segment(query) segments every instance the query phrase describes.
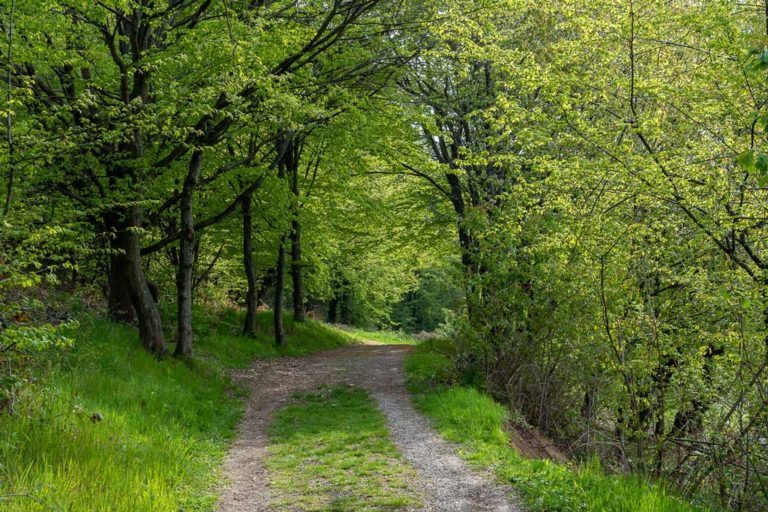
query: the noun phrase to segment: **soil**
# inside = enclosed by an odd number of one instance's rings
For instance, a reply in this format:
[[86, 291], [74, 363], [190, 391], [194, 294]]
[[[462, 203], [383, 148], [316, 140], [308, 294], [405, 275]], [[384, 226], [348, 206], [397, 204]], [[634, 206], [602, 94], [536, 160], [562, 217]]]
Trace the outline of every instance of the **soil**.
[[532, 459], [550, 460], [562, 463], [567, 463], [568, 459], [553, 441], [530, 427], [523, 427], [512, 424], [507, 424], [506, 429], [510, 436], [510, 443], [522, 456]]
[[319, 353], [308, 357], [258, 360], [250, 368], [234, 373], [235, 380], [250, 392], [244, 418], [239, 427], [239, 436], [225, 462], [225, 475], [229, 485], [222, 493], [219, 507], [222, 512], [252, 512], [269, 510], [269, 478], [264, 466], [268, 443], [267, 428], [275, 411], [288, 403], [294, 393], [313, 391], [320, 386], [344, 383], [361, 387], [369, 391], [386, 416], [393, 441], [419, 476], [413, 487], [423, 496], [424, 506], [418, 510], [448, 512], [471, 511], [520, 512], [520, 508], [511, 488], [497, 483], [492, 476], [472, 469], [456, 454], [457, 447], [441, 438], [414, 408], [404, 384], [403, 358], [411, 348], [403, 345], [357, 345]]

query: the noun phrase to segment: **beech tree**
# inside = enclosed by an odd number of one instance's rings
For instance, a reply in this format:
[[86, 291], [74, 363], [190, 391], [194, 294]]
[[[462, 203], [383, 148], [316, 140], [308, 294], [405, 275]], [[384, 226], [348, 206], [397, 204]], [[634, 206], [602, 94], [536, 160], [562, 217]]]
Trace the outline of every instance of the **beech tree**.
[[645, 0], [567, 0], [551, 4], [526, 0], [452, 0], [437, 4], [383, 0], [216, 2], [208, 0], [16, 0], [1, 10], [6, 43], [0, 50], [4, 90], [0, 246], [0, 359], [20, 348], [68, 345], [60, 326], [72, 325], [70, 318], [45, 323], [46, 304], [31, 297], [33, 290], [57, 287], [76, 295], [100, 290], [109, 318], [136, 326], [142, 346], [160, 358], [170, 350], [182, 360], [194, 357], [195, 301], [243, 308], [243, 336], [267, 332], [281, 345], [290, 343], [294, 323], [316, 319], [367, 326], [439, 326], [451, 344], [456, 378], [479, 385], [582, 457], [599, 456], [611, 466], [669, 480], [683, 493], [715, 494], [725, 505], [747, 510], [765, 509], [768, 366], [768, 298], [765, 197], [768, 183], [766, 4]]

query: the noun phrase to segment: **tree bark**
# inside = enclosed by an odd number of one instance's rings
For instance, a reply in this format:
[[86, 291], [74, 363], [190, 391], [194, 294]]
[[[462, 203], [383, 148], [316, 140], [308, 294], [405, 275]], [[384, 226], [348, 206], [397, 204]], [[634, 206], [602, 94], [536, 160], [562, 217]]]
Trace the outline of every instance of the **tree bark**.
[[[108, 314], [110, 319], [115, 322], [131, 323], [135, 320], [133, 300], [132, 302], [127, 276], [128, 274], [128, 263], [124, 254], [110, 254], [108, 282], [108, 294], [107, 298], [108, 306]], [[128, 245], [127, 240], [119, 240], [120, 237], [125, 238], [126, 234], [118, 234], [116, 239], [112, 243], [113, 250], [122, 247], [123, 252]]]
[[334, 324], [338, 323], [339, 319], [339, 299], [335, 294], [331, 300], [330, 300], [328, 308], [327, 321], [330, 323]]
[[258, 286], [254, 269], [252, 237], [252, 195], [244, 197], [241, 205], [243, 224], [243, 260], [244, 268], [247, 280], [246, 303], [246, 315], [243, 330], [243, 334], [247, 336], [252, 336], [256, 333], [257, 319], [258, 297]]
[[143, 270], [140, 249], [140, 236], [137, 230], [142, 226], [142, 211], [140, 206], [134, 206], [123, 212], [111, 215], [108, 221], [114, 231], [114, 238], [111, 243], [110, 272], [109, 310], [111, 318], [118, 321], [132, 321], [135, 313], [138, 320], [140, 340], [146, 349], [160, 357], [164, 355], [167, 350], [162, 328], [162, 322], [157, 304], [153, 296]]
[[340, 315], [341, 323], [345, 325], [352, 325], [352, 314], [351, 307], [352, 297], [350, 293], [345, 289], [342, 293], [340, 300]]
[[293, 286], [293, 301], [294, 321], [303, 322], [306, 317], [302, 262], [301, 233], [301, 226], [299, 216], [301, 207], [300, 202], [301, 195], [299, 185], [299, 164], [301, 149], [300, 144], [293, 140], [290, 147], [286, 163], [289, 168], [291, 179], [291, 189], [293, 196], [293, 207], [291, 228], [291, 274]]
[[298, 322], [303, 322], [306, 317], [306, 310], [304, 300], [304, 290], [302, 266], [301, 257], [301, 230], [300, 222], [295, 218], [292, 223], [291, 242], [291, 255], [292, 259], [291, 264], [291, 271], [293, 286], [293, 298], [294, 320]]
[[278, 251], [278, 255], [275, 275], [275, 290], [274, 317], [275, 341], [278, 346], [284, 346], [286, 341], [285, 336], [283, 320], [283, 301], [285, 280], [286, 252], [285, 248], [286, 244], [286, 238], [284, 235], [280, 240]]
[[[275, 273], [275, 297], [273, 310], [274, 314], [274, 319], [275, 341], [278, 346], [284, 346], [286, 341], [285, 337], [283, 317], [283, 306], [286, 266], [286, 253], [287, 235], [282, 235], [279, 242], [277, 262]], [[277, 153], [278, 179], [284, 180], [288, 171], [294, 168], [294, 158], [295, 151], [293, 137], [291, 133], [286, 131], [279, 134], [277, 140]]]
[[[167, 351], [162, 326], [162, 321], [158, 306], [152, 294], [142, 267], [140, 240], [140, 235], [133, 230], [129, 234], [129, 244], [128, 257], [130, 264], [129, 281], [133, 300], [138, 317], [140, 338], [144, 347], [159, 357], [165, 355]], [[140, 207], [132, 207], [132, 227], [141, 227], [142, 211]]]
[[109, 242], [109, 264], [107, 270], [107, 287], [106, 291], [108, 318], [114, 322], [133, 323], [135, 319], [133, 301], [131, 297], [128, 280], [128, 263], [125, 257], [128, 245], [127, 221], [128, 211], [106, 210], [103, 216], [103, 224], [104, 234]]
[[192, 322], [192, 302], [193, 272], [195, 252], [195, 232], [193, 210], [193, 196], [202, 169], [203, 155], [201, 150], [196, 150], [192, 155], [189, 165], [188, 172], [183, 185], [180, 210], [180, 227], [183, 234], [180, 239], [179, 256], [179, 263], [177, 273], [177, 343], [174, 353], [174, 357], [189, 358], [192, 354], [193, 335]]

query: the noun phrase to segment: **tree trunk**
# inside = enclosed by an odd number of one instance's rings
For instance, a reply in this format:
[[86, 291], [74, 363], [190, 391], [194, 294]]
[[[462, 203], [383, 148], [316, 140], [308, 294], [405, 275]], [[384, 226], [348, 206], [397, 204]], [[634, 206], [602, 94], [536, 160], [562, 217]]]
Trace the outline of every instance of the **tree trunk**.
[[274, 320], [275, 336], [275, 341], [278, 346], [284, 346], [286, 342], [283, 321], [283, 300], [285, 280], [286, 238], [284, 235], [280, 240], [278, 251], [277, 266], [276, 268], [275, 287]]
[[[140, 202], [143, 198], [143, 188], [146, 182], [144, 165], [138, 165], [144, 158], [144, 140], [141, 128], [135, 126], [125, 134], [131, 138], [118, 143], [112, 148], [120, 161], [129, 157], [132, 163], [111, 166], [106, 170], [111, 190], [121, 190], [116, 199], [130, 201], [129, 205], [118, 207], [108, 214], [107, 230], [116, 236], [110, 245], [114, 253], [111, 257], [109, 282], [110, 286], [110, 311], [114, 318], [128, 319], [126, 295], [128, 296], [138, 319], [140, 341], [145, 348], [160, 357], [167, 352], [158, 306], [152, 294], [142, 267], [141, 248], [141, 230], [143, 222], [143, 211]], [[125, 66], [120, 69], [120, 86], [119, 97], [125, 106], [140, 110], [149, 102], [149, 72], [138, 67]], [[148, 45], [153, 39], [150, 26], [138, 21], [134, 23], [120, 23], [116, 35], [137, 43], [137, 47], [133, 53], [134, 63], [149, 49]], [[122, 186], [128, 186], [123, 193]]]
[[291, 253], [292, 260], [291, 263], [291, 272], [293, 284], [293, 298], [294, 320], [298, 322], [303, 322], [306, 317], [306, 312], [304, 300], [304, 289], [301, 257], [301, 227], [298, 220], [294, 219], [292, 223], [291, 244], [292, 242]]
[[[275, 343], [279, 346], [285, 345], [285, 336], [283, 318], [283, 302], [285, 281], [286, 263], [286, 250], [287, 236], [282, 235], [279, 242], [277, 264], [275, 271], [275, 298], [273, 310], [274, 314]], [[291, 132], [281, 132], [278, 136], [277, 145], [278, 161], [277, 159], [278, 173], [278, 178], [284, 180], [288, 171], [293, 170], [294, 143]]]
[[[131, 296], [127, 279], [128, 270], [126, 257], [120, 254], [111, 254], [110, 258], [108, 282], [108, 315], [111, 320], [117, 322], [131, 323], [135, 320], [133, 303]], [[114, 246], [121, 245], [127, 248], [127, 242], [123, 242], [115, 240], [112, 245]]]
[[335, 294], [331, 300], [330, 300], [328, 308], [327, 321], [330, 323], [334, 324], [338, 323], [339, 317], [339, 299]]
[[107, 280], [108, 285], [107, 292], [107, 305], [109, 319], [115, 322], [133, 323], [135, 318], [134, 311], [134, 305], [131, 297], [128, 280], [128, 263], [125, 256], [128, 245], [127, 221], [128, 211], [124, 211], [123, 215], [113, 210], [108, 210], [103, 217], [104, 231], [109, 240], [109, 247], [110, 253]]
[[244, 268], [247, 280], [246, 305], [246, 315], [243, 330], [243, 334], [247, 336], [253, 336], [256, 332], [258, 300], [258, 287], [254, 268], [252, 238], [252, 197], [249, 195], [244, 197], [241, 206], [243, 222], [243, 260]]
[[351, 302], [352, 298], [350, 293], [345, 289], [342, 293], [340, 300], [340, 311], [341, 323], [345, 325], [352, 325], [352, 319]]
[[476, 277], [479, 272], [477, 267], [478, 255], [478, 247], [471, 232], [466, 225], [467, 207], [464, 198], [464, 191], [461, 182], [456, 174], [450, 173], [445, 175], [450, 187], [450, 200], [456, 215], [457, 231], [461, 252], [461, 260], [465, 284], [465, 294], [467, 305], [467, 311], [470, 322], [474, 321], [479, 304], [479, 299], [476, 295], [477, 288]]
[[111, 247], [113, 251], [110, 261], [110, 282], [109, 305], [111, 317], [120, 320], [132, 319], [134, 310], [138, 319], [140, 340], [146, 349], [160, 357], [164, 355], [167, 349], [164, 338], [160, 313], [143, 271], [140, 250], [140, 236], [137, 230], [142, 225], [142, 211], [140, 206], [132, 206], [120, 221], [116, 221], [120, 216], [113, 217], [115, 232]]
[[300, 202], [299, 173], [299, 162], [301, 150], [301, 145], [294, 140], [290, 147], [289, 157], [286, 162], [292, 180], [291, 189], [293, 196], [293, 212], [291, 236], [291, 273], [293, 285], [293, 300], [294, 320], [298, 322], [304, 322], [306, 315], [306, 311], [304, 301], [304, 290], [302, 265], [301, 230], [301, 226], [299, 216], [301, 207]]
[[177, 343], [174, 353], [174, 357], [189, 358], [192, 354], [193, 333], [192, 326], [192, 303], [193, 271], [195, 255], [195, 235], [193, 209], [193, 196], [202, 168], [203, 155], [201, 150], [196, 150], [192, 155], [189, 165], [188, 172], [183, 185], [180, 209], [180, 227], [183, 233], [179, 240], [179, 263], [177, 273]]

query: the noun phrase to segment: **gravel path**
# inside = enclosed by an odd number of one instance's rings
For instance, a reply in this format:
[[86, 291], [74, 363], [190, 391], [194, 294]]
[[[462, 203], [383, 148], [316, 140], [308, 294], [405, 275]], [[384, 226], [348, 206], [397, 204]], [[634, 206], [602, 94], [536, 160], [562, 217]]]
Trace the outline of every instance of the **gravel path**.
[[246, 512], [269, 511], [268, 476], [263, 466], [268, 440], [266, 431], [273, 413], [288, 402], [293, 393], [315, 390], [319, 385], [346, 383], [362, 387], [369, 391], [387, 417], [392, 439], [419, 475], [419, 480], [414, 487], [425, 497], [424, 511], [447, 512], [472, 511], [521, 512], [511, 489], [493, 481], [492, 477], [474, 471], [456, 454], [455, 447], [438, 436], [425, 418], [415, 411], [405, 388], [402, 360], [411, 347], [395, 345], [358, 345], [320, 353], [308, 357], [259, 360], [250, 368], [236, 373], [235, 379], [250, 391], [245, 417], [239, 428], [239, 436], [226, 460], [225, 473], [231, 485], [222, 493], [219, 509], [223, 512]]

